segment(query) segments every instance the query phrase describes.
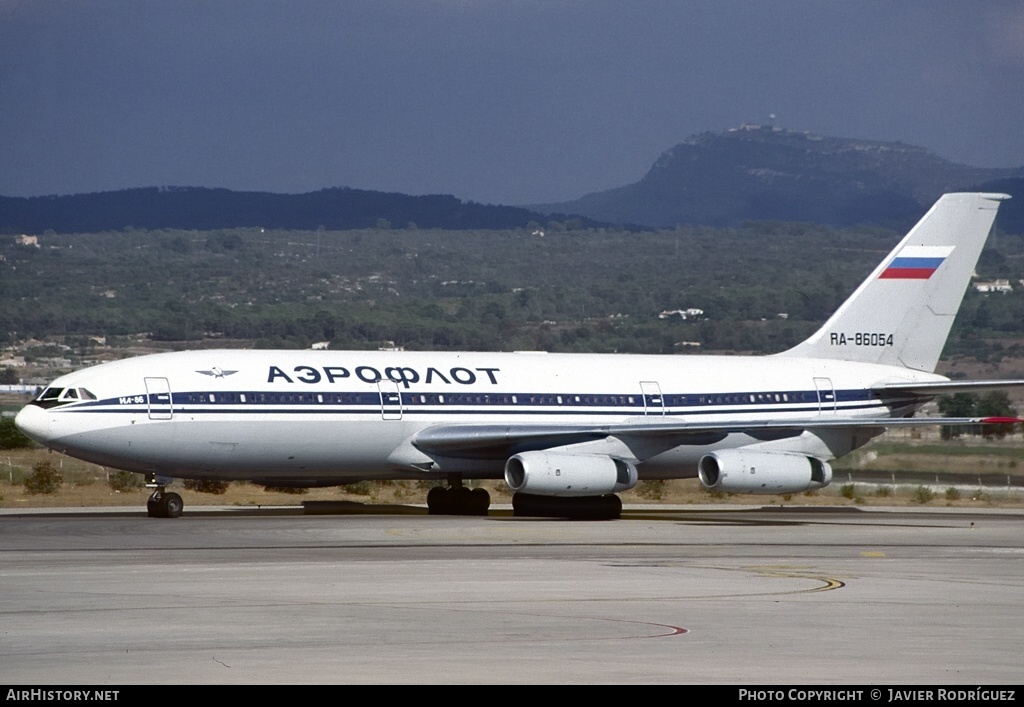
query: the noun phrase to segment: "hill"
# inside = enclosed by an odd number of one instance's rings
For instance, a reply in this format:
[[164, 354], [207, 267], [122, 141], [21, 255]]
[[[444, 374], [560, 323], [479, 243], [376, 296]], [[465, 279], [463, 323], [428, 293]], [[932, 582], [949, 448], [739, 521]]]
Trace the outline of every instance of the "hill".
[[[518, 207], [488, 205], [462, 201], [450, 195], [415, 196], [345, 188], [331, 188], [304, 194], [282, 194], [188, 187], [151, 187], [99, 193], [21, 198], [0, 196], [0, 233], [83, 232], [101, 232], [127, 228], [200, 230], [247, 227], [314, 230], [320, 227], [341, 230], [364, 228], [397, 227], [442, 228], [451, 230], [519, 228], [550, 217]], [[577, 220], [576, 225], [596, 225], [586, 220]]]
[[972, 190], [1004, 191], [1018, 197], [1001, 210], [996, 226], [1008, 233], [1024, 233], [1024, 168], [988, 169], [956, 164], [918, 147], [901, 143], [826, 137], [768, 127], [745, 126], [736, 129], [693, 136], [662, 154], [640, 182], [588, 195], [574, 201], [526, 207], [478, 204], [447, 195], [414, 196], [347, 188], [330, 188], [303, 194], [284, 194], [189, 187], [155, 187], [86, 194], [21, 198], [0, 196], [0, 233], [93, 233], [131, 228], [201, 230], [243, 228], [330, 230], [414, 228], [450, 230], [536, 228], [539, 223], [574, 229], [625, 223], [636, 229], [671, 228], [679, 224], [731, 227], [751, 221], [802, 222], [842, 228], [855, 225], [873, 225], [904, 231], [944, 192]]
[[843, 227], [858, 224], [872, 224], [901, 229], [913, 223], [932, 202], [943, 193], [998, 181], [1024, 198], [1024, 168], [986, 169], [956, 164], [929, 153], [926, 149], [900, 143], [826, 137], [762, 126], [745, 126], [730, 131], [693, 136], [662, 154], [639, 183], [591, 194], [574, 201], [534, 206], [535, 210], [574, 213], [608, 222], [640, 224], [651, 227], [671, 227], [681, 223], [726, 226], [750, 220], [799, 221]]

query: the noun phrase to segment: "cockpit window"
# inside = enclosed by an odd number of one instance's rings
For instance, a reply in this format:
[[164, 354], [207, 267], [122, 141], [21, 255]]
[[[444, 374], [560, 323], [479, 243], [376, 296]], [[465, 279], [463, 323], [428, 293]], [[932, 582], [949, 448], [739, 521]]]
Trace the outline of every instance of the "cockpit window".
[[68, 404], [82, 400], [96, 400], [97, 398], [92, 392], [84, 388], [61, 388], [51, 387], [44, 390], [42, 394], [37, 397], [33, 404], [37, 405], [44, 408], [49, 408], [61, 405]]

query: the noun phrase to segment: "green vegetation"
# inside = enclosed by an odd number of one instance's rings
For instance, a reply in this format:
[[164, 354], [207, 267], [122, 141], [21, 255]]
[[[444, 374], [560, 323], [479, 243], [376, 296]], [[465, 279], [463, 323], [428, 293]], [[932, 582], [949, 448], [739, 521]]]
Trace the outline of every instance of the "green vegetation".
[[935, 492], [925, 486], [919, 486], [915, 491], [912, 498], [914, 502], [923, 505], [931, 502], [935, 497]]
[[[938, 402], [939, 411], [946, 417], [1016, 417], [1016, 411], [1011, 404], [1006, 391], [994, 391], [980, 396], [969, 393], [961, 393], [939, 397]], [[1012, 422], [1007, 424], [973, 425], [942, 427], [941, 432], [943, 440], [955, 439], [965, 434], [983, 436], [987, 439], [1001, 439], [1013, 433], [1015, 426]]]
[[186, 479], [182, 481], [183, 487], [189, 490], [216, 495], [222, 495], [226, 493], [230, 485], [230, 481], [204, 479], [204, 480]]
[[[386, 345], [415, 349], [525, 350], [668, 353], [716, 350], [767, 352], [783, 350], [813, 332], [900, 238], [894, 231], [863, 228], [840, 230], [805, 224], [759, 223], [736, 228], [683, 227], [658, 231], [549, 229], [542, 238], [527, 229], [496, 231], [447, 231], [424, 229], [325, 231], [234, 229], [198, 232], [164, 230], [42, 235], [39, 249], [15, 244], [13, 238], [0, 237], [0, 342], [63, 337], [63, 346], [39, 346], [29, 352], [29, 359], [89, 358], [99, 347], [93, 336], [105, 336], [110, 346], [137, 345], [139, 335], [175, 347], [206, 338], [266, 347], [304, 348], [328, 340], [333, 348], [375, 349]], [[1024, 294], [982, 295], [970, 291], [946, 354], [969, 353], [990, 360], [1024, 351], [1012, 338], [1024, 331]], [[978, 267], [982, 277], [1024, 278], [1024, 237], [1003, 235]], [[703, 318], [660, 317], [661, 311], [703, 309]]]
[[376, 488], [376, 484], [370, 481], [364, 481], [366, 480], [347, 484], [344, 487], [346, 492], [358, 496], [370, 496], [374, 494]]
[[142, 476], [136, 473], [124, 471], [114, 471], [109, 473], [108, 478], [108, 484], [111, 489], [118, 492], [127, 492], [139, 489], [144, 486]]
[[63, 483], [63, 474], [48, 461], [41, 461], [34, 464], [32, 473], [25, 478], [23, 483], [28, 494], [52, 494], [57, 492]]
[[15, 425], [13, 417], [2, 417], [0, 420], [0, 448], [5, 450], [9, 449], [28, 448], [33, 446], [33, 442], [19, 431]]

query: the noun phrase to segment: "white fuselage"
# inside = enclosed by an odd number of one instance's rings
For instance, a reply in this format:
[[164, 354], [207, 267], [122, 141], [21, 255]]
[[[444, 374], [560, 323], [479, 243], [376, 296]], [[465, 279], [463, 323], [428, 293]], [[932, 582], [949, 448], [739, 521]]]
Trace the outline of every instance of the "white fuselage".
[[[17, 424], [28, 435], [55, 450], [105, 466], [172, 477], [234, 479], [327, 486], [367, 478], [432, 478], [454, 472], [469, 478], [500, 478], [509, 451], [457, 450], [450, 454], [422, 450], [415, 445], [417, 435], [437, 426], [512, 425], [590, 426], [656, 419], [741, 425], [746, 421], [844, 417], [871, 420], [909, 415], [919, 400], [909, 396], [882, 398], [868, 389], [881, 383], [936, 381], [945, 378], [900, 367], [842, 361], [777, 357], [667, 356], [515, 353], [369, 352], [216, 350], [158, 354], [104, 364], [63, 376], [51, 384], [50, 391], [76, 391], [49, 407], [30, 405], [18, 415]], [[795, 452], [828, 459], [847, 453], [877, 433], [848, 428], [762, 436], [725, 430], [681, 439], [625, 436], [558, 442], [563, 450], [635, 459], [641, 479], [696, 476], [696, 462], [709, 451], [738, 447]], [[542, 437], [529, 448], [544, 448]]]

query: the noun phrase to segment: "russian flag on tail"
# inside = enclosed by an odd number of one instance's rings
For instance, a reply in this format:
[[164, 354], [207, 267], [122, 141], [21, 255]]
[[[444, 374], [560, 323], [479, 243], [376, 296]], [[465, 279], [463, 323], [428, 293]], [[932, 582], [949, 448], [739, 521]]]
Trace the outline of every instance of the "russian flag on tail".
[[906, 279], [927, 280], [954, 250], [954, 246], [922, 246], [908, 245], [901, 249], [888, 264], [878, 279]]

